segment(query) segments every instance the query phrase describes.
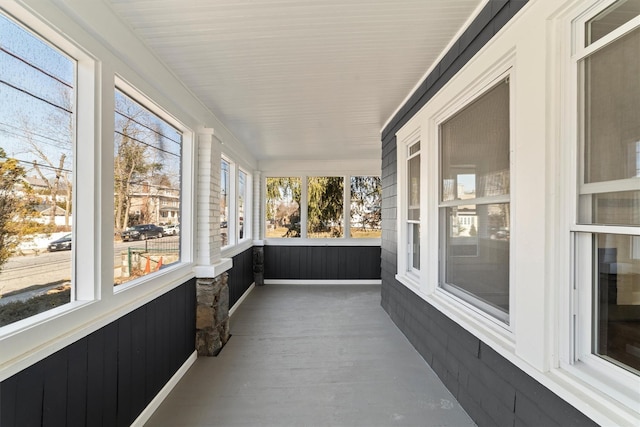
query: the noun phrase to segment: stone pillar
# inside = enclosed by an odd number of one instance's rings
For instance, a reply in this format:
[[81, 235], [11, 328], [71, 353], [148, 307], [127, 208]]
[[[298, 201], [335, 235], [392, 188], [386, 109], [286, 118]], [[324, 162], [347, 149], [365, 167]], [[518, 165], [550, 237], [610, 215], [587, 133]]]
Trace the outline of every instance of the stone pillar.
[[196, 280], [197, 307], [196, 311], [196, 348], [198, 356], [216, 356], [229, 339], [229, 304], [228, 273], [225, 272], [213, 279], [206, 278], [200, 278]]

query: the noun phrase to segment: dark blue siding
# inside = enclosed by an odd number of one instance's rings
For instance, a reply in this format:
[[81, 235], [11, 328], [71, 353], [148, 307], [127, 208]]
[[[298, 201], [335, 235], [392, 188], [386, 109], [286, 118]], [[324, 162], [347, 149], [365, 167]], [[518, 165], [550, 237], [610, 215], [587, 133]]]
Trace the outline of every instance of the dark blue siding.
[[228, 271], [229, 303], [229, 308], [232, 308], [236, 303], [254, 282], [253, 273], [253, 248], [250, 248], [245, 251], [233, 257], [233, 267]]
[[171, 377], [195, 350], [195, 278], [119, 319], [68, 346], [0, 383], [0, 427], [46, 426], [129, 426], [139, 415]]
[[265, 246], [265, 279], [306, 280], [370, 280], [380, 279], [380, 246]]

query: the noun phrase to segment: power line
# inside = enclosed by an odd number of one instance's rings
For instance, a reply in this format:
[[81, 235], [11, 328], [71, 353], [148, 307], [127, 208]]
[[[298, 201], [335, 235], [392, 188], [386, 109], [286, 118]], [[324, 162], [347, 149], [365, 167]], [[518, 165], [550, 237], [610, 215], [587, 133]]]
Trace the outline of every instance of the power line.
[[116, 109], [115, 112], [116, 113], [129, 120], [149, 130], [154, 133], [175, 143], [180, 146], [181, 145], [181, 141], [177, 141], [150, 127], [140, 122], [120, 111]]
[[39, 96], [32, 93], [25, 89], [20, 88], [4, 80], [0, 80], [0, 84], [1, 83], [7, 86], [43, 102], [73, 115], [73, 111], [70, 110], [62, 106], [56, 104]]
[[129, 135], [125, 135], [125, 134], [118, 130], [116, 130], [115, 133], [122, 136], [122, 137], [127, 138], [151, 148], [165, 153], [169, 155], [176, 156], [174, 157], [180, 158], [180, 155], [171, 152], [160, 148], [148, 143], [135, 138]]
[[39, 67], [18, 55], [18, 54], [12, 52], [1, 46], [0, 45], [0, 50], [10, 56], [22, 62], [28, 66], [55, 80], [64, 85], [72, 89], [73, 89], [73, 86], [58, 77]]
[[[61, 148], [57, 144], [70, 144], [72, 141], [66, 141], [60, 140], [35, 133], [31, 132], [31, 135], [35, 137], [45, 139], [52, 142], [40, 141], [36, 141], [38, 142], [52, 147]], [[0, 131], [13, 136], [21, 138], [27, 138], [26, 135], [13, 132], [4, 129], [0, 129]], [[15, 129], [22, 130], [20, 128], [13, 126], [0, 122], [0, 125], [10, 127]], [[58, 143], [54, 145], [53, 143]]]

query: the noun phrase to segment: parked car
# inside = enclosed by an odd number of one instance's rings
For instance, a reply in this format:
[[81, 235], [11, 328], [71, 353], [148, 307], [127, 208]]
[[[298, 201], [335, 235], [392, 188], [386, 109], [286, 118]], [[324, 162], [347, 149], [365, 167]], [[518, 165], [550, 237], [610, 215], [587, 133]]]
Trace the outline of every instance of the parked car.
[[129, 228], [121, 233], [121, 237], [123, 241], [136, 240], [145, 240], [149, 238], [159, 238], [163, 237], [164, 233], [163, 228], [154, 224], [141, 224]]
[[179, 224], [171, 224], [163, 227], [164, 233], [166, 235], [178, 235], [180, 230], [180, 228]]
[[67, 250], [71, 250], [72, 246], [72, 234], [70, 233], [50, 242], [47, 248], [48, 252]]

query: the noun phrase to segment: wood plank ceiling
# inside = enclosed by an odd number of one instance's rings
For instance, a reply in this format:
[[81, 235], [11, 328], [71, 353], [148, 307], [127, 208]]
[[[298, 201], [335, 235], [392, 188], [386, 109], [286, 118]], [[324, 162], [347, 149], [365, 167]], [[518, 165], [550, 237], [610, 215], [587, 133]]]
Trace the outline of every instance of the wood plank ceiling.
[[381, 159], [380, 130], [463, 26], [486, 0], [107, 0], [120, 17], [259, 160], [298, 160]]

